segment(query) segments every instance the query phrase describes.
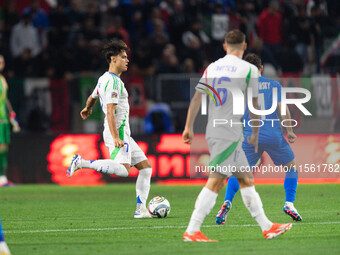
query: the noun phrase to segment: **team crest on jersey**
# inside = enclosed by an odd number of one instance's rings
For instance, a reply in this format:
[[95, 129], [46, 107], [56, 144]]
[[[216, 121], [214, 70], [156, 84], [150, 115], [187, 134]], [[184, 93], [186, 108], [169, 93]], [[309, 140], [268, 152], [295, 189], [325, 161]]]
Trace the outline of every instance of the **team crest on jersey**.
[[112, 98], [117, 98], [118, 94], [116, 92], [112, 92]]

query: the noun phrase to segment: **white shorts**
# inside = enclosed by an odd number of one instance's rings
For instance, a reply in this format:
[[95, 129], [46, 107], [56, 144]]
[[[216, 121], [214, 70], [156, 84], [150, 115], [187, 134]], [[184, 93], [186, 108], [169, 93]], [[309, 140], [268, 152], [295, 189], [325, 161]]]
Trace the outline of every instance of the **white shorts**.
[[129, 164], [132, 166], [134, 166], [139, 163], [145, 160], [147, 160], [147, 158], [144, 153], [131, 136], [124, 135], [124, 146], [120, 148], [116, 148], [114, 145], [112, 136], [104, 135], [104, 141], [109, 150], [111, 159], [121, 164]]
[[215, 171], [227, 176], [230, 176], [233, 172], [241, 170], [245, 168], [248, 168], [249, 164], [246, 157], [244, 152], [242, 149], [242, 142], [240, 141], [236, 142], [232, 142], [220, 139], [212, 138], [208, 138], [207, 141], [209, 147], [210, 157], [210, 166], [215, 166]]

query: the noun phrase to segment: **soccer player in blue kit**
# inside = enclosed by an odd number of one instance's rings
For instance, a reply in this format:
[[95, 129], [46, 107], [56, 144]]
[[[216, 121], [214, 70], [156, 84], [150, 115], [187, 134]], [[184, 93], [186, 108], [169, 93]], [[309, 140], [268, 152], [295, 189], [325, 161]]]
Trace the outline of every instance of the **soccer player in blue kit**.
[[[294, 206], [295, 199], [298, 180], [298, 174], [295, 168], [295, 156], [290, 146], [284, 138], [280, 125], [280, 121], [264, 121], [266, 119], [268, 120], [279, 119], [277, 113], [275, 112], [271, 114], [260, 117], [262, 121], [263, 119], [264, 125], [260, 127], [258, 142], [258, 152], [254, 152], [254, 146], [247, 143], [247, 138], [252, 134], [252, 130], [250, 126], [246, 124], [243, 131], [244, 139], [242, 146], [250, 166], [258, 166], [264, 151], [268, 153], [275, 165], [281, 165], [287, 170], [285, 178], [284, 185], [286, 200], [283, 211], [296, 221], [302, 221], [302, 218]], [[258, 101], [261, 110], [266, 110], [271, 108], [273, 99], [273, 88], [277, 88], [278, 109], [281, 114], [281, 85], [279, 82], [260, 76], [263, 68], [261, 59], [255, 54], [249, 54], [243, 59], [259, 68], [259, 90]], [[239, 184], [234, 175], [229, 178], [227, 185], [224, 203], [216, 216], [216, 224], [224, 224], [227, 216], [231, 208], [233, 199], [236, 193], [239, 189]], [[292, 127], [287, 127], [287, 136], [290, 143], [294, 143], [296, 136], [293, 131]], [[289, 119], [291, 119], [288, 107], [285, 115], [280, 116], [289, 123]], [[249, 120], [248, 107], [243, 118], [247, 124]], [[292, 126], [288, 124], [287, 126]]]

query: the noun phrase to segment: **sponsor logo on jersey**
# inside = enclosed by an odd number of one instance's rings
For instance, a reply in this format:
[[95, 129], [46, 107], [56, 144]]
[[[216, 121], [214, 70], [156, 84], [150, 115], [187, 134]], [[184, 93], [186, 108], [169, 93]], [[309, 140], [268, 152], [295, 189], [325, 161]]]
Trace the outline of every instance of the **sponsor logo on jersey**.
[[117, 98], [118, 96], [119, 95], [115, 92], [112, 92], [112, 98]]

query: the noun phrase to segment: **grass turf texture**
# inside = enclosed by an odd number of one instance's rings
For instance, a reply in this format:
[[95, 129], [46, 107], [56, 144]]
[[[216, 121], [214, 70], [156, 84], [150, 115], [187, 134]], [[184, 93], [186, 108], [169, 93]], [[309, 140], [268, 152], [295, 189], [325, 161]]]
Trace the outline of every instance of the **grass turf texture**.
[[[224, 192], [220, 193], [214, 208], [205, 221], [202, 230], [209, 238], [220, 240], [216, 243], [188, 243], [182, 241], [182, 236], [192, 212], [195, 200], [202, 187], [198, 186], [164, 186], [152, 185], [149, 199], [157, 195], [165, 196], [171, 203], [171, 213], [166, 219], [134, 219], [135, 201], [135, 186], [131, 184], [115, 184], [98, 187], [65, 187], [53, 185], [20, 185], [15, 188], [0, 188], [0, 213], [7, 241], [13, 255], [26, 254], [132, 254], [209, 254], [213, 253], [248, 254], [340, 254], [340, 185], [335, 184], [317, 185], [299, 185], [297, 195], [296, 206], [303, 218], [303, 223], [294, 223], [293, 228], [283, 236], [273, 240], [264, 240], [261, 231], [244, 206], [239, 193], [235, 197], [232, 209], [224, 226], [215, 226], [215, 216], [224, 198]], [[267, 216], [273, 221], [284, 223], [292, 222], [290, 218], [282, 212], [284, 201], [283, 185], [257, 185], [257, 189], [262, 199]]]

